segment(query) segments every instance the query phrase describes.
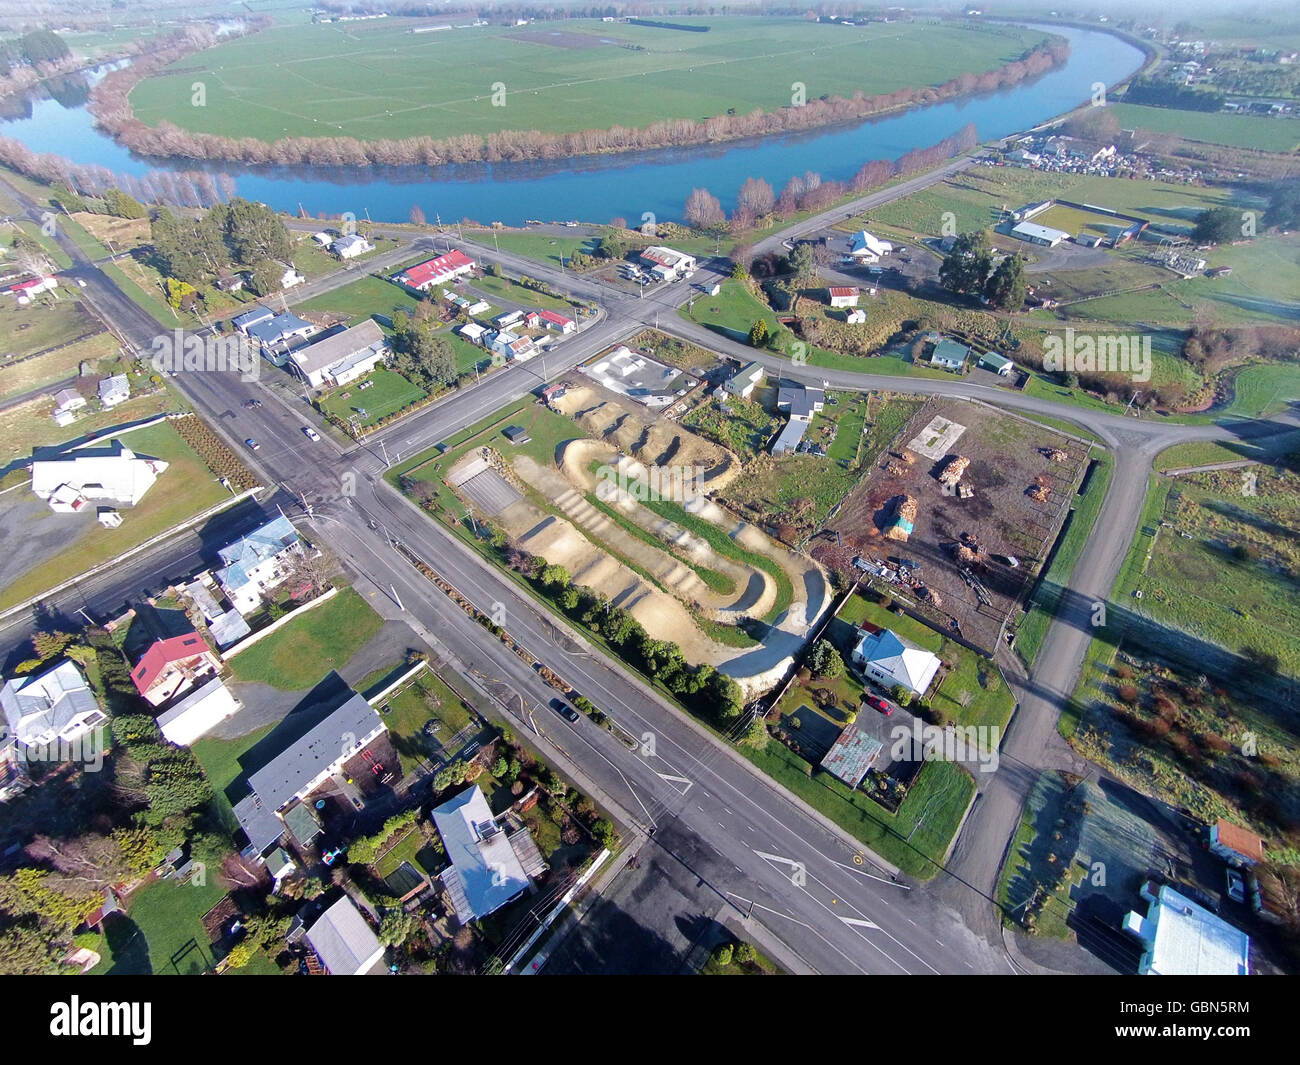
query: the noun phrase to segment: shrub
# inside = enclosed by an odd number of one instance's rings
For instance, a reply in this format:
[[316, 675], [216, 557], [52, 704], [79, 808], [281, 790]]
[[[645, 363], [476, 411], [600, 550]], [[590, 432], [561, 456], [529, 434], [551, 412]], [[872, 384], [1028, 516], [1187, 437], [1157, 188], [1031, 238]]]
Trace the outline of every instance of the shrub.
[[720, 967], [726, 967], [732, 964], [734, 956], [734, 947], [730, 944], [724, 944], [715, 949], [714, 955], [714, 961]]

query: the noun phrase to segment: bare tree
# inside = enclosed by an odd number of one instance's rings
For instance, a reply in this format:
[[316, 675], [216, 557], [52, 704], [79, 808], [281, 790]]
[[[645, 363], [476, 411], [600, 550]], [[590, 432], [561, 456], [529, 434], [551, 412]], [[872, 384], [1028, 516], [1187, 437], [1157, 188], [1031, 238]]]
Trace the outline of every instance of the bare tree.
[[703, 188], [695, 188], [688, 196], [685, 203], [685, 217], [694, 228], [705, 229], [718, 225], [724, 221], [725, 217], [719, 200]]

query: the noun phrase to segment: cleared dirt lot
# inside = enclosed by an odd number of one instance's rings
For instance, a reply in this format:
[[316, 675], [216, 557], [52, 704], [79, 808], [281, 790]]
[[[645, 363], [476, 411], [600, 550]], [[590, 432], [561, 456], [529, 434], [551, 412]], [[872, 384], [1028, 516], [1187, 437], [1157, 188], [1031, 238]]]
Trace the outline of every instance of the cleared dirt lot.
[[[879, 577], [871, 581], [913, 602], [941, 630], [956, 634], [992, 654], [1003, 622], [1027, 591], [1055, 537], [1087, 465], [1088, 445], [991, 407], [954, 400], [931, 399], [909, 421], [867, 475], [856, 486], [817, 541], [813, 556], [851, 579], [868, 575], [852, 565], [855, 555], [885, 563], [896, 572], [898, 561], [916, 562], [910, 586]], [[960, 483], [975, 489], [972, 497], [964, 499], [938, 482], [938, 475], [955, 455], [971, 459]], [[906, 542], [885, 538], [903, 499], [910, 497], [918, 506], [913, 530]], [[962, 428], [961, 434], [945, 433], [951, 444], [942, 457], [928, 458], [906, 447], [915, 439], [929, 445], [946, 422]], [[920, 594], [921, 586], [938, 594], [937, 603]], [[972, 557], [957, 558], [963, 544], [975, 552]], [[1014, 556], [1020, 564], [1012, 568], [1006, 556]], [[926, 448], [938, 456], [941, 448]]]

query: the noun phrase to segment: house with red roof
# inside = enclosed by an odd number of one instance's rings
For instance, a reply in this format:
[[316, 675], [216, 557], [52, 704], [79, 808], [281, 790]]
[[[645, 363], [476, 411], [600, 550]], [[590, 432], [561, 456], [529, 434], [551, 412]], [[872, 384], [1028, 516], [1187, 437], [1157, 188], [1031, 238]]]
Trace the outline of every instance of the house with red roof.
[[424, 291], [436, 284], [445, 284], [460, 276], [470, 273], [476, 266], [476, 262], [459, 250], [454, 250], [445, 254], [408, 268], [394, 277], [395, 282], [420, 291]]
[[830, 306], [839, 308], [856, 306], [859, 298], [859, 291], [858, 287], [838, 286], [828, 288]]
[[8, 294], [14, 296], [20, 305], [25, 305], [31, 302], [32, 297], [54, 289], [58, 287], [58, 280], [54, 275], [36, 277], [13, 284], [4, 290]]
[[220, 663], [203, 638], [195, 630], [181, 635], [155, 641], [145, 652], [131, 672], [131, 677], [140, 694], [153, 706], [160, 706], [180, 693], [188, 690], [201, 679], [216, 675], [220, 668]]
[[538, 316], [541, 322], [548, 329], [566, 335], [576, 329], [576, 322], [567, 316], [551, 310], [541, 310]]

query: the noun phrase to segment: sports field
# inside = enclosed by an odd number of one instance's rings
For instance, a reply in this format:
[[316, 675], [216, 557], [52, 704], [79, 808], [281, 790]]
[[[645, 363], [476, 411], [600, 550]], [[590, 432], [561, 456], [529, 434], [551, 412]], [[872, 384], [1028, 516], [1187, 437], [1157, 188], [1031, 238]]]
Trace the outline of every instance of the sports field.
[[1132, 223], [1114, 217], [1101, 212], [1093, 212], [1057, 204], [1033, 217], [1032, 222], [1065, 231], [1075, 236], [1085, 233], [1110, 238], [1128, 228]]
[[1244, 148], [1252, 148], [1276, 152], [1295, 152], [1300, 144], [1300, 119], [1289, 117], [1191, 111], [1123, 103], [1114, 105], [1113, 110], [1123, 128], [1138, 128], [1152, 132], [1173, 134], [1192, 140]]
[[[938, 85], [962, 73], [980, 73], [1010, 62], [1043, 39], [1042, 33], [1016, 28], [891, 23], [851, 27], [811, 24], [799, 19], [740, 17], [675, 20], [710, 27], [704, 33], [581, 20], [508, 27], [451, 28], [438, 32], [411, 32], [430, 25], [426, 20], [388, 19], [378, 23], [278, 26], [177, 61], [168, 73], [146, 79], [130, 93], [135, 115], [150, 126], [166, 120], [188, 130], [234, 137], [349, 136], [364, 140], [416, 136], [484, 135], [503, 130], [566, 132], [620, 125], [642, 127], [661, 120], [777, 110], [792, 103], [792, 84], [802, 82], [809, 101], [825, 94], [876, 93]], [[195, 82], [205, 84], [206, 104], [193, 106]]]

